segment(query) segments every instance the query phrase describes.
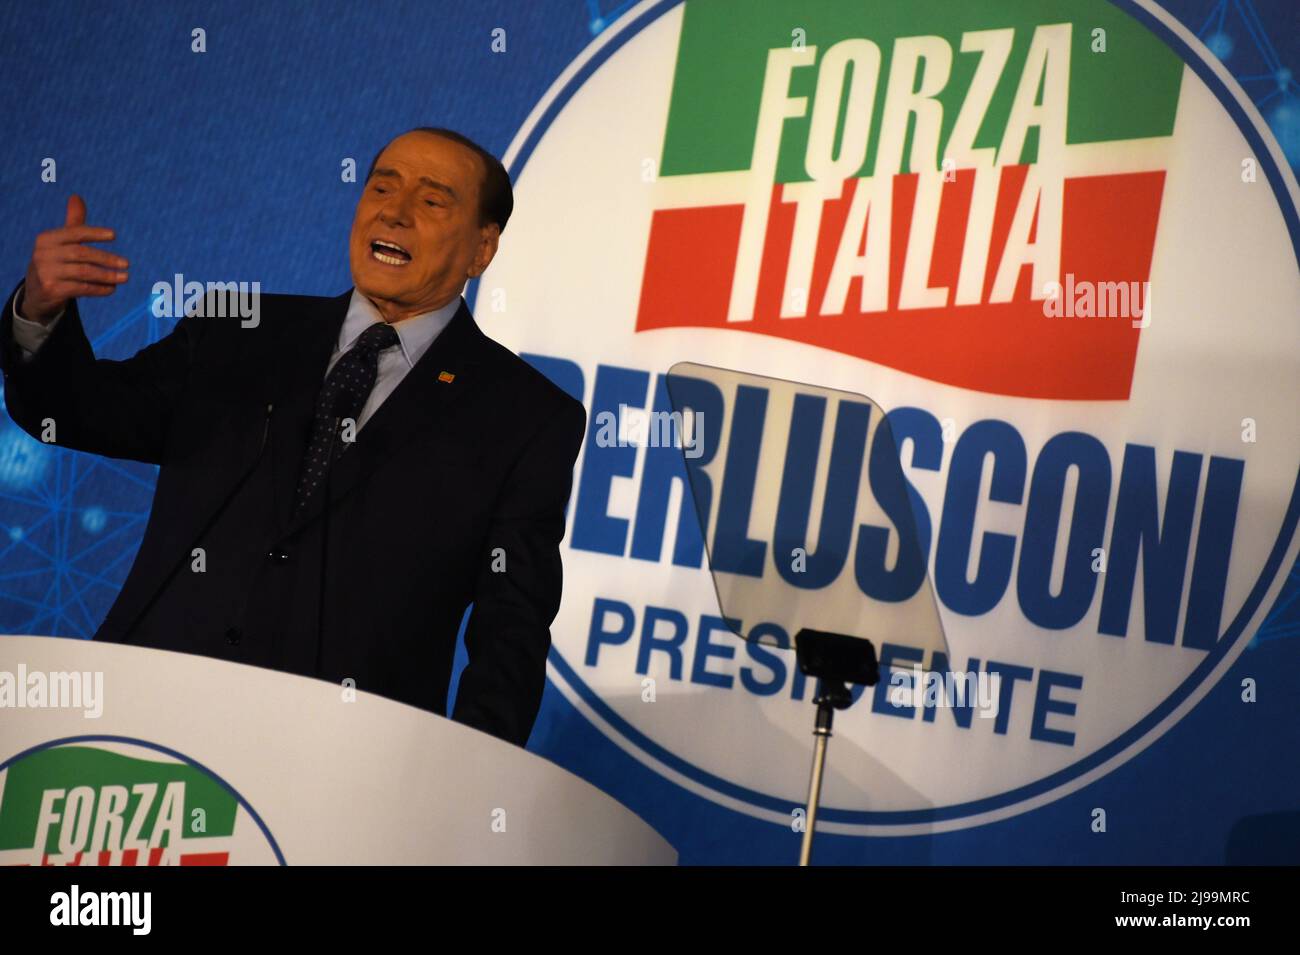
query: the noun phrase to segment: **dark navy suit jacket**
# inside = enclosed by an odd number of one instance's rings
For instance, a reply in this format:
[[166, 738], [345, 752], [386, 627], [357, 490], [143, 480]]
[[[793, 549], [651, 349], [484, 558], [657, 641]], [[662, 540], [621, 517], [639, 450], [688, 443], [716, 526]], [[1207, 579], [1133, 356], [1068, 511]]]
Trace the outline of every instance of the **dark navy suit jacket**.
[[561, 596], [561, 542], [575, 459], [585, 431], [585, 408], [518, 357], [481, 333], [465, 303], [424, 355], [357, 434], [304, 514], [292, 519], [292, 501], [315, 403], [349, 301], [350, 291], [336, 298], [263, 294], [257, 327], [243, 327], [238, 318], [183, 317], [171, 333], [125, 361], [96, 360], [73, 301], [33, 360], [23, 363], [12, 333], [12, 296], [0, 318], [0, 359], [9, 414], [38, 439], [48, 418], [61, 447], [160, 465], [153, 506], [137, 557], [95, 639], [194, 653], [340, 682], [444, 714], [457, 634], [467, 605], [474, 604], [465, 637], [469, 661], [459, 683], [454, 719], [524, 746], [541, 703], [550, 630]]

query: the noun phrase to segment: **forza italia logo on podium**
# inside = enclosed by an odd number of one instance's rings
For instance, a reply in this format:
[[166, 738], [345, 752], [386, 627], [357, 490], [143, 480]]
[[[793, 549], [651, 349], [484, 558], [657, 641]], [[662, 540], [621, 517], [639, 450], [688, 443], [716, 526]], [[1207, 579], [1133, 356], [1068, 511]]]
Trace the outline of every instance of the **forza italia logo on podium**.
[[0, 769], [0, 866], [224, 866], [232, 864], [275, 864], [281, 860], [273, 839], [242, 799], [218, 776], [170, 751], [139, 741], [91, 739], [47, 745], [18, 756]]

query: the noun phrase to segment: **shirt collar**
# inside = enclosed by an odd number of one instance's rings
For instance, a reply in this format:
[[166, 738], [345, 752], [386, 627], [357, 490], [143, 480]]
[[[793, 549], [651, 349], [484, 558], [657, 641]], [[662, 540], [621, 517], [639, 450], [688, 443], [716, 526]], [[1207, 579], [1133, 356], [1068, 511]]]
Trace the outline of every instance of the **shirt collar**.
[[[402, 320], [392, 325], [398, 336], [402, 354], [409, 367], [413, 368], [423, 354], [456, 314], [463, 300], [459, 294], [441, 308]], [[341, 354], [348, 350], [356, 340], [370, 325], [384, 319], [372, 302], [355, 288], [352, 293], [345, 319], [339, 333], [336, 352]]]

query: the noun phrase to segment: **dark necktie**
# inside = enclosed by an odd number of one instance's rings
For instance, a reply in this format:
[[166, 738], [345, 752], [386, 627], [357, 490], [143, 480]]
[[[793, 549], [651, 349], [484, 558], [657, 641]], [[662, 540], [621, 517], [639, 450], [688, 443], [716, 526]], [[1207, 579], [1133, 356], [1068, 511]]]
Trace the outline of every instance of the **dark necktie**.
[[347, 446], [339, 435], [344, 419], [351, 419], [355, 423], [376, 381], [378, 352], [399, 343], [397, 332], [387, 322], [377, 322], [368, 327], [358, 338], [354, 346], [341, 357], [327, 376], [318, 395], [310, 440], [304, 456], [295, 496], [294, 516], [300, 514], [324, 478], [331, 464]]

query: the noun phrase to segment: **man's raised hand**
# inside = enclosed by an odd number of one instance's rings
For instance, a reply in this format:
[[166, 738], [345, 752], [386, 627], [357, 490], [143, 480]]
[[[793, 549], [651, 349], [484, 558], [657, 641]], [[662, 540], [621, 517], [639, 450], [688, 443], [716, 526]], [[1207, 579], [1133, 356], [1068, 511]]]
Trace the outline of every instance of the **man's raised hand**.
[[113, 241], [115, 234], [110, 228], [85, 226], [86, 206], [81, 196], [74, 194], [69, 197], [64, 226], [40, 233], [37, 237], [28, 269], [19, 311], [24, 318], [44, 324], [60, 313], [70, 299], [83, 296], [107, 296], [128, 279], [128, 261], [120, 256], [92, 247], [85, 243]]

